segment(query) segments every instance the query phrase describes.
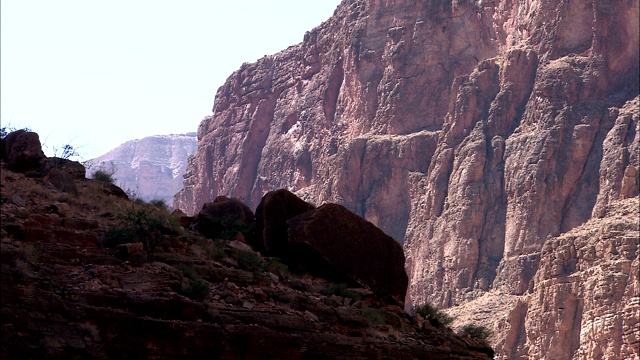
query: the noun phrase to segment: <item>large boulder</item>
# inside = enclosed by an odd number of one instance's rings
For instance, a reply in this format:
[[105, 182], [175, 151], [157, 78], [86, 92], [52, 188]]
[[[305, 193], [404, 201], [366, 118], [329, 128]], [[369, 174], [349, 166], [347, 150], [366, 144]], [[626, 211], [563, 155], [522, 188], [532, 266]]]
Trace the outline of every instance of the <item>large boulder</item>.
[[315, 208], [315, 206], [304, 201], [291, 192], [285, 189], [281, 189], [269, 192], [263, 196], [256, 210], [256, 219], [255, 236], [250, 240], [250, 244], [256, 251], [273, 256], [277, 256], [286, 260], [289, 256], [287, 253], [287, 234], [288, 228], [287, 221], [292, 218]]
[[381, 296], [390, 298], [399, 304], [403, 305], [408, 283], [408, 279], [405, 269], [405, 259], [402, 246], [370, 222], [355, 214], [339, 204], [328, 203], [288, 220], [288, 239], [290, 251], [298, 255], [297, 263], [310, 265], [317, 268], [310, 271], [322, 271], [321, 266], [328, 267]]
[[196, 229], [204, 236], [212, 239], [221, 238], [225, 239], [230, 238], [234, 238], [239, 233], [249, 233], [253, 228], [255, 221], [254, 215], [250, 208], [239, 199], [220, 196], [214, 200], [214, 202], [205, 203], [202, 209], [195, 217], [194, 221]]
[[26, 172], [34, 170], [40, 170], [46, 157], [42, 150], [41, 144], [37, 133], [24, 130], [17, 130], [7, 135], [1, 142], [1, 148], [0, 150], [2, 158], [6, 163], [7, 169], [16, 172]]

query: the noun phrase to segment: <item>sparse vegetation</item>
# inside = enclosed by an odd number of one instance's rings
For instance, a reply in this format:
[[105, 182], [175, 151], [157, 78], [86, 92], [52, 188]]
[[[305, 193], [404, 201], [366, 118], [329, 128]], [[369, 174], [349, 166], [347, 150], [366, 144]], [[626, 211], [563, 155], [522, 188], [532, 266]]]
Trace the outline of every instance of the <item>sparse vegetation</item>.
[[232, 252], [232, 257], [236, 259], [240, 268], [244, 270], [250, 271], [256, 274], [258, 274], [262, 271], [266, 270], [267, 266], [267, 262], [262, 257], [255, 253], [251, 251], [240, 250], [235, 248]]
[[486, 344], [488, 344], [488, 339], [492, 336], [492, 331], [486, 327], [481, 325], [469, 324], [465, 324], [460, 331], [460, 335], [465, 334]]
[[355, 292], [348, 289], [348, 284], [344, 283], [329, 283], [327, 287], [320, 293], [327, 296], [334, 295], [340, 296], [352, 299], [353, 301], [357, 301], [361, 300], [362, 296], [360, 293]]
[[178, 269], [182, 271], [185, 277], [189, 280], [188, 285], [181, 287], [180, 292], [183, 295], [193, 300], [203, 300], [209, 293], [209, 287], [206, 281], [203, 280], [194, 269], [191, 268], [184, 265], [179, 265]]
[[0, 130], [0, 138], [3, 139], [8, 135], [13, 132], [20, 130], [29, 131], [33, 131], [28, 127], [21, 127], [21, 128], [13, 126], [14, 125], [9, 124], [9, 125], [1, 127]]
[[113, 184], [115, 180], [113, 177], [113, 174], [111, 174], [103, 170], [100, 169], [95, 171], [91, 173], [91, 178], [98, 181], [109, 184]]
[[449, 315], [445, 312], [441, 310], [429, 303], [425, 303], [424, 305], [416, 307], [414, 310], [415, 314], [421, 315], [424, 319], [429, 321], [432, 325], [439, 328], [448, 326], [453, 322], [454, 318]]
[[291, 274], [289, 269], [287, 265], [283, 264], [278, 258], [269, 258], [267, 261], [266, 269], [282, 278], [287, 279], [291, 278]]
[[160, 244], [163, 238], [163, 233], [170, 229], [168, 226], [167, 214], [161, 210], [147, 206], [142, 205], [132, 204], [123, 217], [122, 215], [120, 225], [111, 228], [107, 230], [102, 245], [106, 247], [114, 247], [120, 244], [135, 242], [142, 242], [147, 255], [148, 262], [152, 261], [154, 252], [157, 245]]
[[384, 317], [380, 314], [378, 310], [370, 308], [365, 308], [363, 309], [362, 310], [362, 314], [365, 319], [372, 325], [384, 325], [385, 323]]
[[80, 156], [80, 155], [76, 148], [69, 144], [65, 144], [64, 146], [58, 147], [54, 146], [53, 149], [54, 157], [67, 160], [71, 158], [72, 157], [76, 157]]

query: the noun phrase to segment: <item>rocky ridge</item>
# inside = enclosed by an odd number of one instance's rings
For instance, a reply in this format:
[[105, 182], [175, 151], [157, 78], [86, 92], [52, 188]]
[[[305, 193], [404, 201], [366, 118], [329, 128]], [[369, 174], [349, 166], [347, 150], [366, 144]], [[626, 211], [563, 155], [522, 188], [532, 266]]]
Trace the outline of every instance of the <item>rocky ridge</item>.
[[[373, 223], [404, 245], [410, 282], [409, 307], [427, 302], [447, 307], [460, 306], [491, 295], [508, 294], [506, 318], [522, 318], [521, 312], [535, 307], [528, 302], [542, 271], [545, 244], [568, 241], [560, 236], [594, 218], [602, 218], [616, 201], [638, 197], [640, 163], [638, 74], [638, 26], [639, 6], [637, 1], [432, 1], [428, 2], [345, 0], [325, 23], [306, 34], [303, 42], [252, 64], [243, 64], [217, 92], [212, 115], [200, 123], [198, 151], [186, 171], [183, 189], [176, 195], [175, 205], [191, 213], [220, 194], [243, 198], [254, 206], [269, 189], [288, 188], [311, 203], [338, 202]], [[551, 349], [555, 333], [524, 334], [521, 326], [513, 326], [507, 343], [496, 340], [498, 354], [508, 359], [541, 354], [532, 343]], [[587, 358], [583, 349], [601, 347], [594, 337], [584, 336], [575, 341], [569, 358]], [[637, 342], [610, 329], [616, 341], [637, 348]], [[556, 293], [545, 292], [541, 303], [552, 307]], [[575, 320], [571, 334], [589, 332]], [[618, 357], [608, 348], [602, 348], [603, 357]], [[625, 218], [637, 225], [638, 213]], [[630, 300], [639, 297], [631, 289]]]
[[118, 185], [127, 190], [146, 200], [161, 199], [168, 204], [172, 204], [174, 195], [179, 191], [182, 185], [184, 173], [187, 167], [188, 157], [194, 154], [197, 146], [197, 140], [195, 132], [186, 134], [156, 135], [126, 142], [122, 144], [103, 155], [87, 161], [87, 177], [90, 177], [92, 172], [101, 169], [109, 172], [113, 171], [113, 175]]
[[[60, 190], [46, 174], [29, 170], [25, 173], [9, 171], [2, 160], [0, 204], [1, 255], [2, 358], [59, 359], [88, 359], [126, 358], [136, 359], [215, 358], [226, 359], [249, 358], [277, 359], [328, 358], [408, 358], [487, 359], [494, 352], [481, 342], [432, 325], [419, 316], [411, 317], [399, 306], [387, 304], [367, 289], [353, 289], [302, 273], [292, 273], [275, 258], [264, 258], [240, 240], [212, 240], [180, 228], [171, 214], [140, 201], [131, 201], [112, 185], [84, 178], [84, 172], [66, 172], [73, 186]], [[130, 237], [125, 224], [146, 224], [145, 233], [156, 233], [151, 218], [161, 222], [154, 252], [148, 253], [148, 243], [122, 242]]]

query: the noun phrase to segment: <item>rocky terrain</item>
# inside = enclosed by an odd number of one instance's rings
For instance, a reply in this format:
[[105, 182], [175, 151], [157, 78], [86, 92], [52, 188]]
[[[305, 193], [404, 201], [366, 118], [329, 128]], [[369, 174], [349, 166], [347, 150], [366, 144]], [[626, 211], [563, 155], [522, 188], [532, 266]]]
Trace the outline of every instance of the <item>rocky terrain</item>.
[[182, 228], [179, 223], [186, 219], [138, 199], [128, 199], [124, 192], [113, 184], [85, 178], [82, 164], [55, 158], [44, 158], [36, 133], [22, 132], [2, 140], [0, 209], [1, 259], [1, 358], [6, 359], [264, 359], [355, 358], [404, 359], [489, 359], [494, 352], [481, 341], [467, 335], [460, 336], [429, 318], [407, 314], [402, 307], [387, 301], [365, 287], [353, 287], [305, 272], [292, 271], [276, 257], [263, 257], [244, 242], [242, 232], [227, 240], [206, 238], [196, 232]]
[[[631, 266], [624, 266], [611, 275], [584, 281], [585, 275], [637, 261], [638, 211], [625, 214], [626, 236], [613, 231], [596, 235], [578, 244], [565, 235], [590, 221], [607, 220], [626, 199], [638, 199], [640, 164], [638, 67], [639, 55], [639, 1], [514, 1], [402, 1], [344, 0], [328, 21], [307, 33], [303, 42], [239, 68], [217, 92], [212, 115], [200, 123], [197, 152], [186, 171], [183, 189], [176, 195], [175, 206], [191, 214], [219, 195], [238, 197], [255, 207], [265, 192], [285, 187], [311, 203], [336, 202], [375, 224], [404, 246], [410, 286], [407, 308], [429, 302], [444, 307], [462, 307], [498, 297], [500, 305], [485, 323], [501, 333], [493, 339], [499, 358], [536, 358], [543, 352], [554, 358], [619, 358], [616, 348], [637, 359], [638, 325], [625, 319], [637, 317], [638, 288], [620, 280], [633, 278]], [[588, 261], [577, 249], [590, 246], [605, 248], [629, 247], [627, 260], [602, 255]], [[570, 267], [555, 275], [546, 270], [555, 255], [552, 249], [568, 249], [563, 262], [582, 266], [576, 274]], [[616, 295], [609, 307], [582, 286]], [[569, 309], [557, 307], [564, 298], [574, 302]], [[542, 308], [552, 314], [538, 318]], [[558, 284], [542, 290], [539, 284]], [[562, 319], [575, 313], [572, 321]]]
[[101, 156], [86, 162], [88, 178], [92, 172], [101, 169], [105, 171], [112, 172], [117, 184], [128, 191], [133, 192], [145, 200], [162, 199], [168, 204], [172, 204], [174, 195], [182, 188], [183, 175], [187, 167], [188, 157], [194, 154], [197, 146], [197, 140], [196, 133], [161, 135], [152, 136], [126, 142]]

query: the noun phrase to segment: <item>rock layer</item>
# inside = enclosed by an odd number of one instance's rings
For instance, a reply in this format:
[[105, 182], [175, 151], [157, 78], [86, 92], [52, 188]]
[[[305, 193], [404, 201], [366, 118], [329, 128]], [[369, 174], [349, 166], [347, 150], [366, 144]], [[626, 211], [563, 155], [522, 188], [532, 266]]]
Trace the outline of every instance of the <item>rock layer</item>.
[[[330, 19], [305, 35], [304, 42], [241, 67], [218, 91], [212, 114], [200, 124], [198, 150], [187, 171], [183, 188], [176, 198], [176, 206], [191, 214], [205, 202], [222, 194], [241, 197], [254, 206], [266, 191], [286, 187], [312, 203], [336, 202], [372, 222], [404, 245], [410, 282], [409, 306], [429, 301], [443, 307], [462, 305], [494, 290], [519, 297], [534, 291], [545, 243], [601, 214], [615, 201], [638, 196], [640, 166], [638, 74], [638, 1], [567, 1], [402, 1], [344, 0]], [[550, 344], [549, 334], [541, 334], [536, 343]], [[517, 310], [529, 306], [525, 303], [513, 302]], [[546, 293], [544, 302], [552, 303], [553, 295]], [[512, 333], [509, 338], [520, 339], [523, 333]], [[604, 357], [615, 355], [604, 349]]]

